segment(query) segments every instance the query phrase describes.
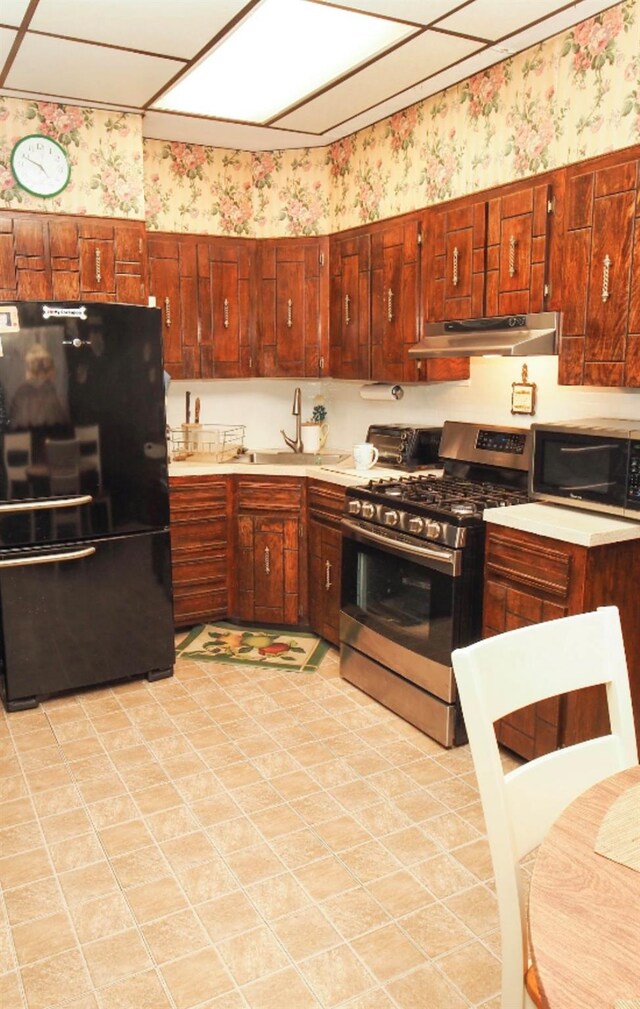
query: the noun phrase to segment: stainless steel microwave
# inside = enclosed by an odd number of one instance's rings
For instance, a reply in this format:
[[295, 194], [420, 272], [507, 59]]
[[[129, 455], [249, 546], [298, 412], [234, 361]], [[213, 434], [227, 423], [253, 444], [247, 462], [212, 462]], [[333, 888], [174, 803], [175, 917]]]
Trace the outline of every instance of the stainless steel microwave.
[[532, 425], [532, 461], [529, 491], [532, 499], [616, 515], [640, 521], [640, 420], [598, 419]]

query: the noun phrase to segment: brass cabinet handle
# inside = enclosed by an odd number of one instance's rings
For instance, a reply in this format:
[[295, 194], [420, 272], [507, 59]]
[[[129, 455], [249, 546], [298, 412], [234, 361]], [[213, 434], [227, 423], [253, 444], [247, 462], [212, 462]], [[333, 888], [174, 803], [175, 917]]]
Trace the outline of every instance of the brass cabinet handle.
[[344, 300], [345, 310], [344, 319], [346, 325], [349, 325], [351, 320], [350, 313], [350, 304], [351, 300], [349, 294], [346, 294]]
[[610, 295], [610, 268], [612, 264], [612, 260], [607, 254], [603, 261], [602, 292], [601, 297], [603, 303], [606, 303]]
[[457, 246], [453, 250], [452, 258], [453, 258], [452, 278], [452, 282], [453, 286], [457, 286], [459, 282], [459, 250]]
[[328, 559], [325, 564], [325, 587], [328, 591], [332, 586], [331, 573], [331, 564]]
[[229, 328], [229, 302], [226, 297], [223, 302], [223, 325], [225, 329]]
[[101, 251], [98, 247], [95, 250], [95, 279], [97, 284], [100, 284], [102, 279], [101, 270]]
[[265, 572], [268, 576], [270, 573], [270, 551], [268, 547], [265, 547], [264, 552], [264, 564]]
[[293, 324], [292, 309], [292, 299], [288, 299], [287, 304], [287, 328], [291, 328]]
[[514, 278], [516, 271], [516, 256], [517, 240], [515, 236], [511, 235], [509, 241], [509, 276]]
[[389, 287], [387, 295], [387, 318], [389, 322], [392, 322], [394, 317], [393, 306], [393, 301], [394, 297], [393, 290]]
[[169, 297], [165, 297], [164, 301], [165, 311], [165, 324], [168, 329], [171, 325], [171, 306]]

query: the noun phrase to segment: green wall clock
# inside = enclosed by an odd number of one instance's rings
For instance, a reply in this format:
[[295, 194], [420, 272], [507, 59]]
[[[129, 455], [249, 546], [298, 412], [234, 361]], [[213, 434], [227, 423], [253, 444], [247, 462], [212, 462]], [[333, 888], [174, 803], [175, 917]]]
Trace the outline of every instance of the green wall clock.
[[33, 195], [41, 197], [52, 197], [64, 190], [70, 179], [70, 162], [66, 151], [59, 143], [50, 137], [38, 134], [32, 134], [22, 138], [14, 145], [11, 155], [11, 168], [18, 185]]

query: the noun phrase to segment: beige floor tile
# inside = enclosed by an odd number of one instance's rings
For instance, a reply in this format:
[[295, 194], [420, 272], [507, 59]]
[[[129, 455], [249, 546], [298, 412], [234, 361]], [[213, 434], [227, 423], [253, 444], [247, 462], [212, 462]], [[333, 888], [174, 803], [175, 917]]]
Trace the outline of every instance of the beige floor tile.
[[187, 900], [178, 883], [172, 876], [165, 877], [127, 890], [127, 898], [137, 922], [141, 924], [160, 918], [184, 909], [187, 905]]
[[87, 808], [92, 822], [97, 829], [101, 829], [134, 820], [139, 816], [138, 808], [129, 795], [125, 793], [107, 798], [91, 803]]
[[317, 782], [304, 770], [290, 772], [290, 773], [279, 776], [272, 780], [272, 783], [282, 797], [290, 801], [317, 792], [318, 788]]
[[53, 956], [77, 947], [78, 943], [69, 918], [65, 910], [55, 914], [44, 917], [15, 926], [12, 930], [12, 935], [18, 962], [22, 966], [41, 959], [44, 955]]
[[356, 886], [358, 882], [338, 858], [332, 856], [295, 870], [294, 875], [314, 900], [320, 901], [343, 892]]
[[242, 886], [246, 886], [275, 875], [282, 871], [283, 865], [269, 846], [263, 843], [229, 854], [227, 858], [229, 867], [237, 877]]
[[53, 864], [58, 873], [79, 869], [95, 862], [104, 861], [104, 851], [96, 835], [91, 832], [86, 834], [66, 840], [50, 846], [49, 850]]
[[14, 971], [0, 974], [0, 1005], [10, 1007], [13, 1009], [26, 1009], [27, 1004], [23, 996], [23, 990], [20, 975]]
[[388, 995], [381, 989], [375, 989], [353, 1000], [349, 1000], [348, 1009], [395, 1009]]
[[113, 936], [83, 945], [83, 951], [93, 983], [98, 988], [135, 973], [151, 968], [151, 960], [137, 930], [131, 929]]
[[59, 882], [68, 904], [80, 903], [92, 898], [104, 895], [118, 889], [117, 881], [108, 862], [103, 860], [59, 875]]
[[379, 982], [385, 982], [423, 964], [427, 958], [396, 924], [392, 923], [380, 929], [352, 941], [353, 948]]
[[0, 831], [0, 851], [6, 856], [18, 854], [40, 846], [42, 842], [42, 838], [38, 824], [34, 821], [18, 824]]
[[284, 873], [264, 881], [249, 886], [246, 891], [249, 897], [259, 910], [263, 917], [270, 921], [309, 905], [311, 901], [310, 896], [291, 873]]
[[395, 872], [399, 869], [400, 864], [394, 856], [383, 844], [376, 840], [370, 840], [365, 843], [341, 852], [341, 860], [360, 883], [366, 884]]
[[140, 813], [144, 816], [172, 808], [181, 804], [182, 800], [176, 788], [171, 783], [165, 783], [136, 791], [131, 797]]
[[354, 817], [345, 814], [316, 825], [315, 831], [333, 851], [340, 851], [371, 840], [371, 835]]
[[148, 829], [158, 843], [189, 834], [196, 830], [201, 825], [190, 809], [185, 804], [181, 805], [146, 816], [145, 823]]
[[437, 957], [471, 941], [474, 935], [467, 926], [454, 914], [446, 907], [439, 903], [435, 903], [403, 918], [402, 926], [405, 931], [428, 956], [432, 958]]
[[384, 836], [382, 840], [383, 845], [404, 865], [412, 865], [440, 852], [439, 847], [432, 838], [428, 837], [422, 829], [416, 826], [412, 826]]
[[191, 833], [177, 837], [160, 844], [161, 851], [175, 872], [196, 864], [210, 860], [217, 857], [216, 849], [206, 832], [202, 830], [197, 830]]
[[221, 941], [216, 945], [236, 983], [241, 986], [249, 983], [283, 968], [289, 964], [288, 958], [281, 945], [267, 926], [261, 926]]
[[40, 818], [40, 826], [49, 845], [87, 833], [93, 827], [86, 811], [81, 807], [52, 816]]
[[237, 879], [220, 857], [205, 862], [183, 868], [177, 868], [175, 871], [180, 883], [190, 902], [194, 905], [213, 899], [238, 887]]
[[395, 797], [394, 803], [409, 819], [413, 823], [418, 824], [440, 815], [447, 813], [447, 807], [433, 796], [425, 788]]
[[423, 1009], [427, 1006], [431, 1009], [468, 1009], [468, 1002], [432, 964], [428, 964], [401, 978], [392, 981], [385, 987], [399, 1009]]
[[51, 876], [38, 881], [6, 891], [4, 895], [9, 923], [17, 925], [49, 914], [63, 912], [64, 906], [56, 880]]
[[25, 776], [30, 790], [33, 794], [50, 789], [66, 786], [74, 782], [74, 777], [72, 773], [71, 765], [61, 764], [39, 769], [32, 772], [26, 771]]
[[0, 886], [5, 890], [30, 883], [51, 875], [52, 869], [51, 863], [44, 847], [38, 847], [20, 854], [10, 855], [0, 859]]
[[239, 932], [245, 932], [262, 924], [262, 920], [255, 908], [242, 891], [237, 890], [216, 899], [202, 903], [197, 906], [197, 914], [212, 941], [216, 943], [221, 940], [228, 938]]
[[197, 773], [180, 777], [174, 781], [172, 785], [185, 802], [192, 804], [201, 799], [206, 799], [222, 790], [222, 786], [212, 771], [205, 769]]
[[422, 825], [426, 833], [444, 848], [451, 849], [467, 844], [478, 839], [479, 835], [475, 828], [466, 820], [455, 812], [448, 812], [442, 815], [431, 818]]
[[42, 817], [52, 816], [78, 808], [82, 805], [82, 798], [79, 789], [73, 784], [39, 793], [33, 796], [33, 803], [38, 815]]
[[486, 948], [482, 943], [476, 941], [464, 947], [453, 951], [440, 959], [439, 966], [445, 973], [471, 1002], [477, 1003], [487, 999], [499, 992], [501, 982], [499, 961]]
[[233, 795], [243, 813], [250, 815], [274, 806], [281, 802], [281, 797], [272, 784], [264, 780], [234, 790]]
[[452, 856], [447, 853], [443, 853], [412, 866], [412, 871], [437, 898], [443, 899], [471, 886], [476, 882], [475, 878]]
[[251, 1009], [284, 1009], [284, 1005], [293, 1009], [318, 1009], [320, 1004], [311, 993], [308, 987], [297, 972], [291, 967], [261, 980], [248, 985], [243, 988], [243, 995]]
[[322, 858], [328, 857], [331, 853], [330, 848], [317, 837], [314, 830], [307, 828], [271, 838], [270, 843], [271, 847], [286, 867], [290, 869], [296, 869]]
[[154, 839], [142, 819], [135, 819], [118, 825], [100, 830], [99, 834], [100, 840], [110, 858], [150, 845]]
[[142, 973], [131, 976], [99, 990], [98, 999], [100, 1009], [172, 1009], [164, 987], [158, 975], [153, 971], [147, 971]]
[[114, 768], [111, 773], [103, 776], [87, 779], [89, 780], [78, 782], [77, 788], [87, 806], [94, 802], [104, 800], [111, 797], [124, 794], [126, 790], [124, 783]]
[[390, 920], [390, 915], [364, 888], [358, 887], [352, 890], [339, 894], [322, 902], [321, 907], [326, 916], [345, 939], [350, 940], [357, 936], [387, 924]]
[[280, 804], [252, 814], [251, 819], [260, 832], [267, 840], [279, 837], [300, 829], [304, 827], [304, 822], [292, 808], [286, 804]]
[[70, 911], [78, 937], [81, 943], [86, 943], [105, 938], [115, 933], [130, 929], [136, 924], [126, 901], [122, 893], [116, 892], [93, 900], [71, 905]]
[[363, 828], [376, 837], [381, 838], [390, 833], [394, 833], [411, 825], [411, 819], [392, 802], [381, 801], [358, 811], [357, 818]]
[[142, 933], [156, 964], [162, 964], [203, 948], [210, 945], [209, 939], [199, 919], [192, 910], [188, 909], [152, 922], [142, 927]]
[[234, 988], [233, 982], [218, 953], [212, 949], [205, 949], [162, 966], [161, 973], [178, 1009], [191, 1009], [208, 999], [212, 999]]
[[498, 928], [498, 908], [495, 894], [483, 886], [479, 885], [446, 899], [446, 904], [476, 935], [485, 936]]
[[485, 881], [493, 878], [493, 869], [488, 841], [483, 837], [469, 843], [460, 847], [456, 847], [455, 856], [465, 867], [481, 880]]
[[210, 797], [202, 799], [194, 803], [192, 807], [194, 814], [199, 822], [205, 827], [214, 825], [228, 820], [237, 818], [241, 815], [242, 811], [237, 802], [228, 795], [220, 792]]
[[3, 827], [10, 827], [36, 820], [36, 813], [33, 802], [27, 796], [3, 803], [2, 818], [2, 823]]
[[430, 757], [423, 757], [419, 759], [403, 766], [404, 773], [418, 784], [423, 786], [427, 786], [435, 782], [442, 781], [450, 776], [452, 772], [443, 767], [437, 760]]
[[168, 871], [168, 866], [158, 846], [154, 844], [111, 859], [111, 865], [120, 886], [124, 889], [141, 885], [166, 876]]
[[295, 961], [306, 959], [342, 942], [342, 938], [319, 909], [315, 907], [309, 907], [292, 913], [281, 918], [272, 925], [273, 929], [290, 956]]
[[235, 818], [207, 826], [207, 833], [218, 850], [225, 855], [257, 844], [262, 841], [261, 835], [250, 819], [244, 815]]
[[29, 1009], [47, 1009], [51, 1006], [56, 1006], [90, 993], [92, 985], [84, 960], [79, 951], [73, 950], [43, 960], [23, 968], [21, 974]]
[[372, 976], [352, 950], [345, 945], [340, 945], [300, 963], [299, 969], [323, 1006], [329, 1009], [374, 987], [375, 982]]
[[434, 898], [430, 891], [419, 882], [415, 878], [409, 871], [401, 869], [383, 878], [375, 880], [367, 884], [366, 889], [393, 917], [399, 917], [433, 902]]

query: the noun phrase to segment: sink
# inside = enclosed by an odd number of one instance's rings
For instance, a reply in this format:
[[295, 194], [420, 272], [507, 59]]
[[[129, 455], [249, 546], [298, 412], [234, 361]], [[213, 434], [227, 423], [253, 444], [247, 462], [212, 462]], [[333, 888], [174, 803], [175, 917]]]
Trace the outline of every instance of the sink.
[[342, 453], [295, 453], [291, 451], [282, 452], [278, 451], [273, 452], [267, 451], [248, 451], [236, 457], [234, 461], [242, 465], [278, 464], [308, 466], [318, 465], [319, 466], [334, 465], [348, 458], [348, 454]]

